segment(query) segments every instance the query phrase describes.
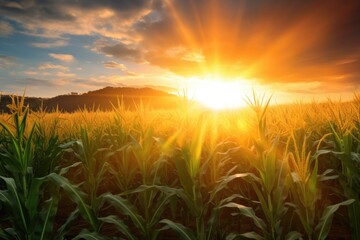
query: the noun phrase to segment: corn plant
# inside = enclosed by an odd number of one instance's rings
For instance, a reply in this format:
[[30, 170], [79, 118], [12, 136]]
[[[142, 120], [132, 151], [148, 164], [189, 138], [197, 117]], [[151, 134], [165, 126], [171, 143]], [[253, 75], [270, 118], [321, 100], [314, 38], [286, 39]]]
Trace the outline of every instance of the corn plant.
[[[254, 114], [248, 114], [249, 110], [218, 113], [196, 109], [185, 91], [178, 108], [171, 110], [152, 110], [141, 101], [133, 111], [127, 110], [121, 100], [111, 113], [85, 109], [71, 114], [59, 112], [48, 113], [42, 109], [34, 113], [24, 106], [24, 97], [14, 97], [9, 107], [11, 114], [0, 114], [0, 239], [145, 239], [149, 240], [174, 238], [175, 233], [179, 239], [303, 239], [326, 239], [330, 233], [333, 218], [343, 220], [344, 226], [351, 228], [352, 239], [359, 239], [360, 145], [360, 124], [359, 95], [350, 103], [333, 102], [305, 104], [299, 103], [286, 106], [269, 107], [271, 98], [256, 95], [255, 91], [245, 100]], [[336, 214], [337, 209], [348, 207], [348, 215]]]
[[[156, 155], [160, 153], [158, 151], [157, 143], [153, 136], [153, 129], [149, 128], [140, 134], [139, 140], [137, 140], [133, 137], [131, 142], [131, 146], [132, 154], [137, 164], [141, 178], [141, 185], [155, 185], [160, 183], [159, 174], [163, 164], [165, 160], [162, 155]], [[139, 201], [139, 205], [143, 211], [144, 218], [147, 222], [151, 217], [151, 208], [154, 204], [154, 200], [157, 194], [157, 189], [148, 189], [138, 193]], [[147, 233], [145, 235], [150, 235], [151, 230], [150, 225], [145, 229]]]
[[34, 175], [37, 177], [43, 177], [55, 171], [59, 171], [58, 167], [61, 159], [64, 148], [63, 147], [63, 143], [59, 140], [59, 136], [56, 134], [55, 130], [57, 127], [58, 122], [55, 121], [49, 134], [46, 133], [44, 127], [40, 126], [39, 124], [35, 124], [36, 129], [35, 134], [33, 138], [35, 150], [33, 166]]
[[[294, 235], [298, 235], [298, 233], [289, 231], [290, 229], [286, 228], [287, 223], [283, 221], [289, 209], [286, 203], [288, 195], [289, 187], [286, 182], [286, 178], [288, 173], [288, 169], [283, 158], [280, 157], [278, 152], [279, 140], [277, 137], [270, 146], [265, 150], [260, 146], [256, 144], [256, 155], [251, 155], [249, 151], [246, 156], [249, 157], [248, 161], [250, 161], [256, 170], [257, 179], [252, 178], [250, 182], [259, 202], [262, 213], [265, 217], [263, 224], [257, 224], [261, 233], [261, 235], [267, 239], [280, 239], [289, 233], [285, 238], [289, 238]], [[284, 229], [290, 232], [283, 232]], [[260, 222], [263, 220], [258, 220], [255, 222]], [[255, 220], [256, 216], [252, 218]]]
[[[48, 239], [54, 232], [53, 226], [57, 210], [58, 196], [56, 188], [46, 189], [47, 174], [54, 170], [52, 165], [47, 165], [43, 173], [34, 166], [35, 161], [43, 163], [48, 159], [41, 156], [41, 152], [36, 146], [39, 140], [36, 136], [36, 125], [31, 126], [29, 133], [27, 133], [27, 124], [29, 109], [17, 104], [13, 104], [14, 133], [8, 126], [0, 122], [4, 133], [4, 139], [2, 140], [0, 152], [1, 178], [3, 185], [0, 191], [0, 200], [3, 206], [7, 207], [3, 210], [7, 213], [7, 219], [11, 224], [6, 228], [1, 228], [0, 233], [1, 239]], [[54, 153], [55, 159], [59, 157], [59, 148], [57, 140], [43, 144], [47, 147], [48, 152]], [[46, 190], [50, 192], [52, 196], [48, 200], [44, 201], [45, 194]], [[38, 129], [38, 135], [42, 131]]]
[[286, 162], [279, 156], [279, 136], [271, 140], [268, 134], [267, 129], [266, 113], [271, 97], [266, 100], [264, 95], [261, 99], [253, 92], [252, 100], [249, 96], [246, 101], [251, 108], [255, 113], [257, 118], [257, 124], [258, 138], [253, 140], [253, 151], [243, 148], [241, 150], [241, 161], [248, 161], [255, 171], [255, 175], [248, 179], [257, 197], [261, 209], [265, 219], [259, 218], [254, 210], [250, 207], [234, 202], [227, 203], [222, 207], [228, 207], [237, 209], [239, 214], [249, 217], [257, 228], [259, 230], [240, 234], [233, 233], [229, 235], [230, 240], [239, 236], [248, 237], [256, 239], [280, 239], [286, 236], [286, 238], [293, 238], [299, 236], [299, 233], [293, 232], [282, 232], [286, 224], [282, 221], [289, 209], [286, 204], [286, 200], [288, 195], [288, 187], [285, 180], [288, 173]]
[[131, 142], [132, 137], [128, 134], [122, 131], [120, 127], [116, 128], [117, 132], [112, 131], [108, 133], [107, 138], [111, 145], [111, 153], [108, 160], [109, 166], [109, 173], [113, 176], [120, 191], [121, 192], [130, 190], [134, 183], [138, 168], [137, 162], [133, 158]]
[[[110, 154], [106, 152], [107, 148], [101, 148], [103, 136], [102, 132], [96, 132], [94, 136], [90, 137], [86, 129], [81, 127], [80, 132], [80, 140], [76, 141], [70, 142], [63, 146], [67, 152], [72, 153], [79, 161], [63, 169], [59, 174], [53, 173], [49, 175], [49, 179], [64, 190], [72, 201], [77, 204], [79, 211], [75, 210], [74, 215], [75, 217], [79, 212], [83, 218], [90, 226], [90, 233], [96, 236], [98, 231], [100, 231], [101, 225], [98, 218], [99, 211], [102, 203], [98, 193], [100, 185], [103, 180], [107, 165], [105, 161]], [[65, 177], [67, 172], [72, 168], [79, 170], [73, 172], [80, 172], [84, 181], [81, 183], [82, 187], [80, 187], [71, 182]], [[82, 236], [83, 232], [81, 232], [79, 236]], [[82, 166], [79, 169], [78, 166]]]
[[62, 174], [66, 173], [67, 169], [71, 168], [72, 166], [67, 167], [69, 168], [64, 168], [60, 174], [55, 173], [51, 173], [48, 177], [53, 183], [65, 190], [70, 199], [77, 204], [78, 209], [76, 209], [70, 214], [68, 219], [65, 225], [67, 226], [71, 222], [75, 220], [79, 213], [86, 221], [90, 226], [91, 232], [97, 233], [100, 229], [100, 224], [94, 208], [88, 203], [87, 198], [87, 194], [82, 191], [79, 187], [71, 183], [66, 177], [62, 176]]
[[217, 159], [219, 164], [217, 168], [218, 173], [221, 174], [221, 161], [224, 165], [229, 159], [223, 154], [218, 154], [217, 149], [226, 142], [210, 145], [209, 151], [205, 152], [203, 144], [205, 140], [205, 132], [207, 125], [206, 120], [198, 121], [198, 129], [194, 132], [192, 140], [185, 140], [180, 147], [175, 148], [172, 158], [176, 168], [178, 178], [181, 188], [176, 192], [176, 196], [185, 204], [186, 211], [190, 213], [190, 223], [194, 222], [194, 226], [188, 224], [185, 226], [181, 223], [173, 221], [169, 219], [163, 219], [161, 222], [165, 224], [164, 229], [169, 228], [176, 232], [181, 239], [213, 239], [221, 237], [222, 233], [220, 228], [219, 219], [221, 200], [217, 195], [224, 189], [226, 184], [221, 183], [217, 183], [222, 176], [213, 174], [208, 183], [206, 175], [211, 174], [215, 167], [215, 162]]
[[334, 126], [330, 123], [331, 132], [333, 136], [333, 142], [335, 150], [336, 151], [332, 151], [335, 155], [341, 162], [341, 177], [345, 180], [341, 182], [343, 187], [345, 196], [349, 198], [355, 199], [355, 202], [348, 207], [350, 221], [352, 233], [352, 239], [356, 239], [360, 238], [360, 196], [359, 198], [360, 190], [360, 142], [359, 138], [355, 137], [353, 133], [349, 129], [343, 133], [336, 130]]
[[[204, 141], [205, 129], [205, 125], [200, 125], [199, 132], [194, 133], [194, 137], [190, 142], [186, 142], [184, 146], [178, 149], [178, 155], [174, 159], [175, 164], [179, 180], [184, 193], [181, 197], [186, 204], [188, 211], [192, 214], [195, 219], [195, 232], [194, 236], [199, 239], [206, 239], [205, 225], [203, 209], [203, 201], [201, 193], [200, 184], [199, 180], [200, 180], [202, 145]], [[178, 229], [187, 229], [178, 223], [175, 223], [168, 219], [162, 221], [182, 236], [182, 238], [187, 238], [182, 234], [186, 233]]]
[[104, 174], [107, 168], [107, 164], [106, 161], [108, 158], [109, 153], [108, 148], [102, 148], [104, 135], [101, 130], [98, 132], [94, 132], [93, 136], [89, 136], [88, 130], [85, 128], [80, 128], [80, 141], [75, 141], [73, 145], [69, 150], [74, 153], [78, 160], [80, 160], [83, 172], [84, 184], [84, 188], [85, 192], [89, 194], [90, 206], [94, 209], [95, 213], [99, 208], [98, 195], [99, 188], [104, 178]]
[[109, 128], [107, 132], [105, 137], [111, 146], [111, 153], [108, 160], [109, 166], [109, 172], [115, 179], [116, 183], [119, 188], [120, 192], [123, 192], [131, 189], [131, 187], [134, 183], [138, 168], [137, 162], [133, 158], [131, 142], [133, 138], [130, 133], [126, 130], [124, 125], [125, 117], [125, 108], [123, 103], [118, 98], [118, 107], [112, 106], [115, 112], [114, 121], [114, 125]]
[[[291, 193], [295, 207], [295, 212], [300, 220], [307, 239], [326, 239], [329, 232], [333, 216], [336, 210], [341, 206], [346, 206], [351, 204], [355, 201], [352, 199], [348, 200], [332, 205], [327, 205], [324, 209], [320, 208], [318, 203], [321, 201], [321, 183], [328, 180], [335, 179], [339, 176], [335, 175], [328, 175], [334, 170], [328, 169], [323, 174], [318, 174], [318, 159], [319, 153], [312, 156], [310, 151], [307, 150], [307, 137], [305, 136], [302, 142], [293, 135], [292, 138], [294, 148], [293, 152], [289, 152], [288, 159], [291, 171]], [[318, 151], [321, 141], [321, 139], [318, 144]]]
[[[155, 161], [154, 149], [157, 143], [153, 137], [152, 130], [150, 129], [146, 131], [144, 136], [141, 136], [139, 141], [132, 137], [132, 141], [128, 149], [131, 149], [134, 160], [136, 161], [141, 178], [141, 185], [135, 189], [126, 191], [116, 195], [110, 194], [105, 194], [103, 198], [108, 203], [109, 203], [119, 210], [122, 216], [128, 216], [136, 229], [138, 234], [132, 233], [120, 218], [114, 215], [101, 218], [103, 222], [114, 224], [123, 235], [130, 239], [135, 239], [136, 235], [140, 235], [143, 239], [157, 239], [161, 229], [156, 228], [156, 226], [162, 217], [162, 213], [166, 210], [167, 206], [177, 193], [176, 189], [171, 188], [164, 186], [160, 186], [160, 174], [164, 164], [166, 161], [166, 157], [164, 154], [160, 154], [158, 159]], [[132, 202], [130, 200], [132, 199], [136, 199]]]
[[[128, 239], [136, 239], [137, 236], [143, 239], [153, 240], [158, 239], [159, 234], [164, 229], [157, 228], [157, 226], [161, 221], [162, 215], [167, 208], [170, 202], [174, 200], [174, 196], [177, 194], [177, 190], [170, 187], [153, 185], [151, 186], [142, 185], [135, 189], [119, 195], [108, 194], [104, 195], [105, 202], [109, 203], [119, 210], [122, 216], [127, 216], [131, 221], [137, 232], [132, 232], [122, 219], [115, 215], [110, 215], [99, 219], [106, 223], [114, 224], [120, 233]], [[152, 197], [149, 210], [145, 211], [141, 209], [129, 201], [123, 196], [130, 194], [141, 198], [144, 194], [148, 194], [152, 192]]]

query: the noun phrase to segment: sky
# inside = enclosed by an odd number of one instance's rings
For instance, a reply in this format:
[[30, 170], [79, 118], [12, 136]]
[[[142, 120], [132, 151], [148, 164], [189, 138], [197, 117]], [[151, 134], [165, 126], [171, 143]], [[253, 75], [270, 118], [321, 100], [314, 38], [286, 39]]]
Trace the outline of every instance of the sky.
[[280, 1], [276, 0], [93, 0], [30, 0], [16, 1], [0, 0], [0, 91], [4, 93], [21, 93], [26, 89], [27, 95], [47, 97], [74, 92], [85, 92], [108, 86], [152, 86], [171, 91], [184, 87], [196, 88], [211, 92], [209, 86], [216, 82], [212, 89], [219, 89], [222, 83], [228, 84], [228, 88], [239, 88], [239, 94], [246, 94], [253, 88], [273, 93], [278, 97], [279, 101], [318, 98], [332, 96], [346, 98], [359, 89], [360, 83], [360, 1], [308, 0]]

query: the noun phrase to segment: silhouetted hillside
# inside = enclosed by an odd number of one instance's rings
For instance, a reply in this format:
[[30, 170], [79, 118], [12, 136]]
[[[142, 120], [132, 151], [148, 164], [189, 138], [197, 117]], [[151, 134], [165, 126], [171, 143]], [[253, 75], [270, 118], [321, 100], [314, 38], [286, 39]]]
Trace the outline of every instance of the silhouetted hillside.
[[[178, 97], [174, 95], [158, 90], [146, 87], [147, 88], [116, 87], [118, 88], [110, 87], [105, 88], [78, 95], [74, 93], [69, 95], [62, 95], [47, 99], [41, 98], [25, 98], [25, 104], [29, 104], [32, 110], [38, 110], [42, 103], [45, 110], [52, 111], [58, 107], [60, 111], [72, 112], [85, 107], [89, 109], [112, 110], [112, 104], [117, 107], [118, 99], [122, 100], [126, 108], [132, 109], [141, 101], [146, 105], [148, 105], [152, 108], [171, 108], [176, 106]], [[6, 95], [1, 97], [0, 106], [0, 111], [4, 112], [8, 112], [6, 105], [11, 103], [11, 97]]]
[[[29, 105], [29, 107], [33, 110], [37, 110], [41, 108], [42, 101], [43, 102], [47, 100], [43, 98], [30, 97], [26, 97], [24, 101], [24, 105]], [[1, 95], [0, 102], [0, 113], [9, 113], [10, 111], [8, 107], [7, 106], [12, 103], [12, 101], [11, 96], [7, 95]]]
[[43, 105], [48, 109], [54, 109], [58, 106], [60, 110], [71, 112], [85, 107], [89, 109], [93, 108], [103, 110], [112, 110], [112, 104], [117, 105], [118, 99], [122, 99], [126, 107], [131, 109], [135, 107], [135, 104], [139, 104], [141, 100], [144, 104], [148, 104], [154, 108], [170, 108], [176, 106], [177, 96], [173, 95], [157, 90], [149, 88], [139, 88], [121, 87], [117, 88], [107, 87], [102, 89], [91, 91], [87, 93], [79, 95], [63, 95], [48, 99]]

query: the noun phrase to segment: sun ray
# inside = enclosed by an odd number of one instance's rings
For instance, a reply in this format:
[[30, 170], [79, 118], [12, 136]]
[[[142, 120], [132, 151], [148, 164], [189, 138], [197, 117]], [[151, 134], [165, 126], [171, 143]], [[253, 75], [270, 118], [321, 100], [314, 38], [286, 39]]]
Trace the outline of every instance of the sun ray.
[[207, 78], [203, 79], [198, 78], [194, 78], [188, 79], [188, 97], [200, 103], [206, 107], [214, 110], [233, 109], [244, 107], [246, 104], [244, 100], [244, 97], [249, 94], [252, 90], [253, 85], [251, 84], [249, 80], [241, 79], [230, 81], [224, 81], [220, 79], [216, 79], [212, 76], [208, 76]]

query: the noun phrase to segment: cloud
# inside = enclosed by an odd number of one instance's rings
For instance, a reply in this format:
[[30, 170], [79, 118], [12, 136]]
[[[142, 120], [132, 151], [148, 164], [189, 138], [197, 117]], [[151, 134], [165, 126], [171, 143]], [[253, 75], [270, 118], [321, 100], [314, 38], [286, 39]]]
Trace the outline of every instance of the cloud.
[[7, 22], [3, 21], [0, 21], [0, 36], [7, 36], [12, 34], [14, 30], [12, 26]]
[[6, 1], [1, 1], [0, 4], [1, 7], [4, 7], [12, 9], [23, 9], [23, 6], [22, 6], [25, 2], [20, 3], [11, 1], [12, 2]]
[[55, 59], [66, 62], [71, 62], [75, 59], [74, 56], [73, 56], [69, 54], [61, 54], [49, 53], [49, 56]]
[[118, 63], [114, 61], [109, 61], [104, 63], [104, 67], [110, 69], [119, 69], [124, 73], [131, 76], [136, 76], [139, 75], [134, 72], [130, 71], [129, 71], [125, 65], [120, 63]]
[[123, 64], [112, 61], [107, 61], [109, 62], [105, 62], [104, 65], [105, 68], [114, 69], [118, 68], [119, 69], [125, 71], [123, 70], [127, 70], [126, 66]]
[[114, 57], [125, 60], [129, 60], [135, 62], [141, 62], [142, 60], [142, 54], [140, 50], [135, 46], [128, 44], [120, 43], [116, 43], [118, 44], [110, 45], [95, 45], [95, 49], [100, 52], [105, 54], [105, 55]]
[[38, 72], [29, 70], [30, 71], [24, 71], [23, 74], [32, 76], [40, 74]]
[[[162, 17], [160, 21], [150, 22], [145, 19], [137, 24], [137, 31], [141, 33], [142, 39], [142, 44], [147, 51], [145, 58], [149, 63], [168, 69], [178, 74], [186, 76], [203, 76], [208, 74], [221, 75], [230, 79], [238, 77], [256, 78], [264, 82], [275, 82], [302, 81], [304, 77], [310, 81], [317, 79], [322, 75], [331, 76], [335, 74], [342, 75], [350, 70], [349, 66], [333, 66], [335, 62], [358, 50], [357, 46], [360, 41], [360, 29], [355, 27], [360, 24], [359, 12], [360, 4], [356, 3], [345, 5], [335, 1], [327, 1], [327, 4], [304, 1], [294, 1], [291, 5], [273, 1], [228, 1], [219, 3], [202, 1], [175, 0], [168, 1], [156, 10]], [[353, 56], [352, 61], [358, 61]]]
[[[240, 78], [256, 79], [262, 83], [315, 81], [328, 82], [334, 82], [333, 76], [345, 75], [349, 72], [360, 72], [354, 65], [360, 61], [360, 56], [353, 56], [354, 51], [359, 53], [360, 29], [355, 27], [360, 24], [360, 18], [357, 14], [360, 10], [360, 4], [354, 2], [348, 5], [331, 0], [326, 3], [303, 1], [294, 1], [291, 5], [275, 1], [242, 1], [230, 0], [222, 2], [201, 0], [196, 1], [188, 0], [175, 0], [171, 1], [154, 1], [149, 12], [125, 27], [128, 31], [126, 36], [116, 42], [112, 41], [103, 41], [95, 42], [93, 50], [118, 59], [140, 63], [148, 63], [187, 77], [204, 77], [209, 75], [218, 76], [228, 80]], [[136, 41], [127, 41], [132, 35]], [[352, 78], [347, 78], [347, 82], [354, 82]]]
[[77, 1], [69, 0], [60, 1], [56, 0], [49, 0], [47, 1], [24, 1], [14, 4], [4, 1], [0, 1], [0, 14], [6, 18], [22, 25], [25, 34], [50, 38], [56, 38], [65, 34], [78, 35], [89, 35], [96, 34], [107, 37], [119, 39], [128, 35], [131, 25], [136, 21], [149, 12], [153, 1], [145, 0], [108, 0], [104, 1], [92, 0], [81, 0]]
[[[33, 43], [37, 47], [59, 47], [64, 43], [58, 40], [76, 35], [85, 35], [100, 39], [94, 43], [92, 50], [110, 57], [139, 64], [151, 64], [185, 77], [203, 77], [208, 75], [219, 76], [228, 80], [239, 78], [256, 79], [264, 84], [285, 83], [318, 83], [322, 86], [348, 86], [359, 84], [360, 43], [360, 1], [353, 1], [346, 4], [336, 0], [320, 1], [295, 0], [290, 3], [273, 0], [266, 1], [254, 0], [229, 0], [225, 1], [193, 0], [109, 0], [103, 1], [93, 0], [65, 1], [49, 0], [47, 1], [22, 1], [16, 2], [0, 1], [0, 14], [5, 21], [14, 21], [23, 29], [23, 33], [46, 38], [48, 41]], [[301, 85], [316, 90], [310, 85]], [[109, 63], [106, 67], [115, 67]], [[64, 61], [62, 57], [55, 58]], [[116, 67], [121, 70], [121, 66]]]
[[45, 64], [40, 64], [38, 67], [39, 70], [53, 70], [68, 71], [69, 69], [70, 68], [60, 65], [58, 65], [50, 63], [43, 63]]
[[17, 65], [15, 58], [10, 56], [0, 55], [0, 69], [8, 69], [12, 67]]
[[32, 46], [40, 48], [57, 48], [61, 47], [66, 46], [68, 45], [68, 41], [64, 40], [54, 40], [56, 41], [41, 42], [37, 42], [31, 43]]
[[52, 81], [47, 79], [29, 78], [19, 78], [21, 79], [16, 79], [16, 84], [22, 86], [32, 86], [30, 87], [39, 86], [43, 86], [47, 87], [51, 86], [55, 86], [57, 85], [56, 83]]
[[71, 78], [76, 76], [76, 74], [67, 72], [55, 72], [57, 73], [53, 74], [53, 76], [65, 78]]

